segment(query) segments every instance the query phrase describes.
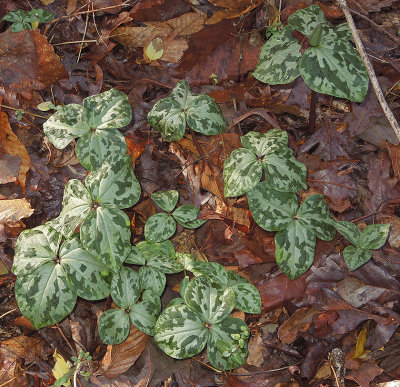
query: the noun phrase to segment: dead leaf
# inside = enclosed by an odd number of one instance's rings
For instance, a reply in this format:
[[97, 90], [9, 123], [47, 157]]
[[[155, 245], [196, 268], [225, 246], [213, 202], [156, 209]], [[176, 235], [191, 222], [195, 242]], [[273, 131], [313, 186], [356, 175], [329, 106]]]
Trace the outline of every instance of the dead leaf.
[[0, 162], [0, 184], [5, 184], [16, 181], [19, 172], [21, 160], [18, 156], [14, 156], [5, 153], [1, 155]]
[[241, 0], [211, 0], [210, 2], [215, 6], [225, 8], [216, 12], [207, 20], [207, 24], [215, 24], [219, 22], [224, 19], [230, 19], [240, 17], [240, 16], [249, 12], [259, 6], [262, 2], [258, 0], [257, 1]]
[[116, 14], [120, 12], [122, 7], [121, 8], [122, 0], [94, 0], [93, 3], [93, 8], [96, 10], [101, 10], [111, 14]]
[[0, 223], [15, 222], [23, 218], [26, 218], [33, 214], [34, 211], [30, 205], [30, 203], [25, 199], [12, 199], [10, 200], [0, 200]]
[[379, 367], [375, 364], [371, 362], [363, 362], [357, 371], [352, 371], [345, 376], [346, 379], [353, 380], [358, 383], [361, 387], [365, 386], [369, 386], [372, 381], [379, 375], [383, 372], [383, 369]]
[[256, 367], [259, 367], [263, 362], [263, 351], [266, 350], [266, 347], [262, 340], [261, 336], [258, 332], [254, 337], [251, 338], [248, 344], [248, 356], [246, 362], [246, 364], [252, 365]]
[[140, 331], [132, 325], [131, 326], [129, 336], [123, 343], [115, 345], [108, 345], [106, 353], [101, 361], [102, 371], [104, 376], [111, 378], [121, 374], [128, 370], [137, 360], [145, 348], [147, 343], [147, 335]]

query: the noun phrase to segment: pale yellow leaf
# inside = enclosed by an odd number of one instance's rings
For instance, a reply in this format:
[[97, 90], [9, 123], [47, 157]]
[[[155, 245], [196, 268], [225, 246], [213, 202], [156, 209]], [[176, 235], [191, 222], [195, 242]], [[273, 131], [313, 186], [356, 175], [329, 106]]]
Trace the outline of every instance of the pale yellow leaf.
[[[52, 372], [57, 381], [59, 379], [63, 376], [71, 369], [72, 365], [69, 361], [65, 361], [63, 357], [55, 351], [53, 355], [55, 362], [54, 369], [53, 367]], [[69, 380], [68, 382], [64, 384], [65, 387], [69, 387], [71, 384]]]
[[46, 6], [47, 5], [51, 4], [56, 0], [40, 0], [42, 4]]
[[365, 323], [365, 324], [359, 334], [357, 341], [355, 352], [353, 356], [354, 360], [355, 359], [359, 357], [363, 354], [365, 349], [365, 345], [367, 338], [368, 327], [368, 323]]
[[149, 43], [149, 44], [145, 49], [144, 51], [150, 61], [153, 61], [161, 58], [164, 53], [163, 45], [163, 41], [161, 38], [157, 38], [153, 40]]

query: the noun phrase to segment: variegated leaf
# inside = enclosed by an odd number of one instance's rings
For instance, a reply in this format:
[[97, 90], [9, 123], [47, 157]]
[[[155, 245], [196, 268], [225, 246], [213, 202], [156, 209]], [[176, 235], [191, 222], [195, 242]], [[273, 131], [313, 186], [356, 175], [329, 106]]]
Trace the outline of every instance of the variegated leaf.
[[178, 191], [174, 190], [171, 190], [167, 191], [158, 191], [151, 194], [151, 199], [163, 210], [169, 213], [170, 212], [174, 209], [178, 202], [179, 196]]
[[128, 336], [130, 329], [130, 324], [129, 315], [125, 311], [118, 309], [111, 309], [106, 311], [100, 316], [99, 321], [98, 327], [99, 335], [101, 340], [104, 344], [109, 345], [119, 344], [123, 342]]
[[133, 206], [139, 200], [141, 191], [140, 187], [133, 170], [130, 165], [131, 158], [128, 155], [114, 154], [105, 161], [99, 170], [90, 173], [86, 179], [86, 184], [94, 200], [100, 205], [115, 208], [127, 208]]
[[[217, 368], [228, 370], [239, 367], [245, 363], [248, 351], [247, 344], [248, 338], [243, 340], [244, 342], [241, 348], [238, 342], [232, 338], [232, 335], [239, 334], [245, 329], [248, 333], [249, 330], [245, 322], [237, 318], [227, 318], [219, 323], [211, 326], [210, 333], [207, 344], [207, 355], [212, 365]], [[224, 358], [223, 354], [218, 350], [217, 341], [221, 341], [231, 348], [233, 352], [230, 356]]]
[[86, 121], [84, 115], [84, 109], [81, 105], [75, 104], [70, 104], [55, 112], [43, 125], [43, 129], [45, 134], [51, 143], [58, 149], [64, 149], [74, 138], [82, 136], [90, 131], [90, 126]]
[[349, 241], [354, 245], [359, 246], [359, 242], [361, 234], [361, 232], [358, 226], [353, 223], [345, 221], [336, 221], [334, 224], [337, 231], [341, 234]]
[[297, 220], [295, 220], [284, 229], [275, 235], [275, 255], [277, 263], [282, 271], [291, 279], [295, 279], [307, 271], [312, 264], [314, 259], [314, 254], [316, 241], [316, 237], [314, 233], [303, 225]]
[[118, 131], [101, 130], [97, 129], [82, 136], [77, 142], [75, 152], [76, 150], [76, 155], [81, 165], [85, 168], [91, 171], [99, 169], [105, 160], [109, 157], [114, 154], [124, 155], [127, 150], [127, 145], [124, 136]]
[[369, 80], [365, 65], [355, 49], [354, 49], [349, 40], [340, 38], [334, 27], [327, 24], [322, 26], [322, 32], [320, 44], [315, 47], [310, 47], [304, 52], [299, 65], [301, 75], [306, 83], [312, 90], [341, 98], [346, 98], [354, 102], [362, 102], [367, 92]]
[[265, 133], [261, 133], [252, 131], [241, 137], [240, 139], [243, 146], [244, 147], [250, 150], [258, 156], [263, 156], [267, 154], [272, 151], [276, 151], [287, 148], [288, 141], [288, 137], [287, 132], [280, 129], [271, 129]]
[[158, 304], [148, 300], [144, 300], [136, 304], [131, 307], [130, 318], [133, 325], [141, 331], [153, 337], [155, 333], [155, 326], [156, 322], [161, 310]]
[[348, 246], [343, 250], [343, 254], [344, 260], [351, 271], [355, 270], [367, 262], [372, 258], [372, 251], [355, 246]]
[[51, 221], [50, 225], [66, 237], [69, 237], [80, 223], [84, 220], [90, 211], [92, 203], [92, 199], [89, 192], [79, 180], [73, 179], [68, 181], [64, 189], [63, 206], [59, 216]]
[[139, 270], [139, 274], [141, 286], [142, 289], [150, 289], [156, 294], [160, 296], [163, 292], [165, 288], [166, 282], [166, 278], [165, 274], [161, 271], [154, 267], [146, 266], [142, 266]]
[[261, 313], [261, 297], [259, 292], [255, 286], [246, 282], [235, 284], [229, 285], [235, 293], [235, 308], [247, 313], [253, 314], [257, 314]]
[[180, 223], [182, 226], [188, 229], [195, 229], [202, 226], [207, 220], [205, 219], [195, 219], [195, 220], [188, 222], [184, 223]]
[[111, 285], [111, 295], [114, 302], [122, 309], [127, 309], [132, 307], [138, 300], [140, 296], [141, 290], [140, 278], [138, 273], [130, 268], [122, 266], [117, 273], [113, 274]]
[[184, 204], [176, 209], [172, 214], [172, 215], [176, 221], [182, 225], [194, 221], [197, 217], [198, 214], [200, 210], [196, 207], [192, 205], [186, 204]]
[[156, 322], [154, 339], [160, 348], [171, 357], [179, 359], [187, 358], [195, 355], [202, 351], [207, 341], [210, 331], [206, 328], [205, 323], [197, 312], [185, 305], [180, 304], [171, 306], [165, 309], [161, 314]]
[[258, 225], [267, 231], [277, 231], [282, 230], [288, 226], [293, 221], [293, 217], [296, 215], [298, 207], [297, 198], [295, 194], [275, 191], [269, 186], [267, 182], [260, 182], [255, 188], [248, 192], [247, 196], [251, 212], [254, 219]]
[[329, 210], [324, 200], [323, 194], [313, 194], [306, 198], [298, 210], [296, 217], [301, 224], [315, 234], [319, 238], [326, 241], [332, 240], [336, 232], [333, 219], [332, 218]]
[[182, 302], [184, 302], [184, 299], [183, 299], [186, 288], [190, 281], [189, 277], [186, 274], [185, 276], [182, 280], [179, 286], [179, 292], [181, 296]]
[[390, 224], [374, 224], [366, 227], [361, 233], [359, 242], [359, 246], [364, 249], [373, 250], [378, 249], [383, 246], [388, 236]]
[[21, 313], [28, 318], [37, 330], [45, 326], [54, 324], [60, 321], [72, 311], [76, 302], [77, 296], [75, 292], [71, 290], [71, 285], [61, 265], [53, 262], [49, 262], [39, 266], [36, 270], [32, 271], [31, 274], [24, 276], [18, 276], [15, 285], [15, 295]]
[[129, 254], [126, 258], [125, 261], [125, 263], [137, 265], [145, 265], [146, 261], [146, 260], [142, 252], [136, 246], [132, 246], [131, 250]]
[[286, 26], [279, 32], [273, 35], [266, 43], [263, 47], [255, 70], [253, 73], [254, 77], [262, 82], [272, 84], [285, 84], [291, 82], [297, 78], [300, 74], [298, 65], [301, 55], [300, 51], [301, 47], [292, 33], [292, 29], [290, 26]]
[[147, 241], [152, 242], [161, 242], [166, 240], [174, 234], [176, 230], [176, 223], [173, 217], [165, 213], [158, 213], [153, 215], [149, 218], [145, 224], [144, 234]]
[[81, 225], [80, 232], [80, 238], [85, 248], [99, 259], [104, 264], [114, 272], [118, 271], [125, 259], [131, 251], [130, 238], [131, 234], [129, 226], [130, 221], [127, 215], [122, 211], [118, 209], [99, 207], [92, 210]]
[[318, 5], [314, 4], [306, 8], [298, 10], [294, 13], [288, 18], [288, 25], [294, 29], [300, 32], [307, 37], [310, 38], [312, 34], [319, 24], [326, 24], [327, 22], [324, 14], [321, 9]]
[[129, 124], [132, 119], [132, 110], [127, 96], [122, 92], [115, 89], [111, 89], [107, 91], [96, 95], [89, 96], [83, 100], [83, 105], [85, 117], [90, 127], [90, 128], [109, 129], [120, 128]]
[[186, 118], [188, 126], [195, 131], [207, 135], [214, 135], [222, 133], [227, 128], [227, 123], [219, 107], [213, 98], [207, 95], [200, 95], [189, 98], [188, 97], [186, 113]]
[[85, 250], [77, 234], [76, 234], [62, 244], [59, 254], [61, 264], [72, 284], [72, 289], [81, 297], [88, 300], [97, 300], [102, 299], [110, 295], [110, 284], [111, 280], [108, 269], [105, 265], [100, 262], [91, 254]]
[[187, 106], [187, 101], [188, 97], [193, 96], [188, 83], [184, 80], [179, 80], [170, 95], [181, 107]]
[[228, 288], [223, 292], [219, 292], [213, 288], [211, 281], [206, 276], [200, 276], [195, 278], [186, 286], [184, 298], [186, 305], [193, 309], [198, 311], [202, 316], [204, 320], [211, 324], [215, 324], [218, 323], [227, 317], [235, 306], [235, 295], [232, 289]]

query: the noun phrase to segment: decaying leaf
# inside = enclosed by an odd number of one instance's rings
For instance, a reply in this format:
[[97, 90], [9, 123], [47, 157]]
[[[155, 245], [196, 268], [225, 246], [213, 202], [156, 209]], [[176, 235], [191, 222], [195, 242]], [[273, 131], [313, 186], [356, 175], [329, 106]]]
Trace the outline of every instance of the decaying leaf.
[[26, 218], [33, 214], [34, 211], [30, 205], [30, 203], [25, 199], [12, 199], [10, 200], [0, 200], [0, 223], [15, 222], [23, 218]]

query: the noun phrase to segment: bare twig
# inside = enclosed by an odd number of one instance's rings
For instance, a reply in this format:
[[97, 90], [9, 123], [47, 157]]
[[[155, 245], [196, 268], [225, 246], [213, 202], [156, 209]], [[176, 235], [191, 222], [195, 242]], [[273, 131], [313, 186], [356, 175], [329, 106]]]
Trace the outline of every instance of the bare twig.
[[371, 63], [366, 53], [362, 42], [359, 36], [351, 14], [348, 9], [346, 0], [336, 0], [342, 9], [345, 16], [348, 24], [352, 33], [352, 35], [358, 51], [365, 65], [370, 79], [375, 92], [386, 117], [390, 123], [399, 141], [400, 141], [400, 127], [389, 106], [383, 94], [380, 86]]

